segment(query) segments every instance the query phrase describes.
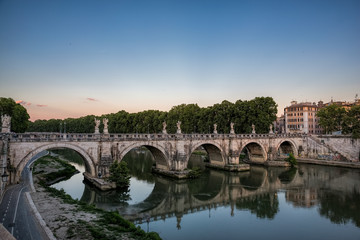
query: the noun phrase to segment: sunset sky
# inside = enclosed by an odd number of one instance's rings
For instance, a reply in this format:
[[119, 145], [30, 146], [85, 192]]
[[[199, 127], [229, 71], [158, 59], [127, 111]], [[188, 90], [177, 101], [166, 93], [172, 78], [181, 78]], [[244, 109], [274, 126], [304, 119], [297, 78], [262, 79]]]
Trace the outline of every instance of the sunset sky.
[[168, 111], [173, 106], [185, 103], [196, 103], [203, 108], [225, 100], [233, 102], [239, 99], [249, 100], [259, 96], [271, 96], [278, 103], [280, 111], [293, 100], [310, 102], [337, 100], [353, 101], [356, 94], [360, 94], [360, 0], [257, 0], [241, 1], [165, 0], [159, 1], [143, 0], [85, 0], [0, 0], [0, 97], [10, 97], [20, 102], [27, 108], [32, 120], [56, 118], [78, 117], [90, 114], [99, 115], [123, 110], [135, 112], [151, 109]]

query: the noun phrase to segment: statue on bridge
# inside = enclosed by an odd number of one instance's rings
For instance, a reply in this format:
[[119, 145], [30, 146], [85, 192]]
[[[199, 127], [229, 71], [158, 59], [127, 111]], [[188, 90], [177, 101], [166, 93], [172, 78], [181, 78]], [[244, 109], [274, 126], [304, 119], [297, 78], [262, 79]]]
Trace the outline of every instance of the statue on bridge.
[[234, 128], [234, 124], [232, 121], [230, 124], [231, 129], [230, 130], [230, 134], [235, 134]]
[[1, 132], [4, 133], [10, 133], [11, 122], [11, 118], [10, 116], [5, 114], [6, 115], [2, 115], [1, 117], [2, 123], [2, 128]]
[[217, 131], [217, 124], [215, 122], [214, 126], [214, 130], [213, 133], [215, 134], [219, 133]]
[[273, 126], [271, 123], [269, 126], [269, 134], [274, 134], [273, 130]]
[[177, 133], [180, 134], [181, 134], [181, 121], [178, 121], [177, 124]]
[[166, 129], [167, 125], [165, 121], [161, 124], [163, 124], [163, 128], [162, 132], [163, 134], [167, 134], [167, 130]]
[[108, 130], [108, 119], [106, 118], [103, 119], [104, 128], [103, 132], [104, 134], [108, 134], [109, 133]]
[[99, 134], [100, 133], [99, 130], [100, 120], [95, 118], [95, 134]]
[[253, 125], [252, 123], [252, 134], [256, 134], [255, 127], [254, 123]]

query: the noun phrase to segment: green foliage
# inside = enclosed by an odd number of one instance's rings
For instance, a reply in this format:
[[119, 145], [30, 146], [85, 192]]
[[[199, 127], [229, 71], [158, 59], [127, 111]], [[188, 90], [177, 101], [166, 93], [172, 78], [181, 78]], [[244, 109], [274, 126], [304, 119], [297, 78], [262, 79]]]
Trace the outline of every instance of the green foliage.
[[291, 165], [293, 167], [297, 165], [297, 161], [293, 154], [291, 153], [290, 153], [288, 158], [285, 159], [285, 161], [289, 162]]
[[45, 180], [47, 182], [53, 184], [53, 180], [54, 181], [58, 179], [64, 179], [68, 178], [72, 176], [76, 173], [78, 172], [75, 167], [70, 164], [66, 161], [65, 161], [53, 156], [43, 156], [35, 162], [34, 166], [34, 170], [42, 166], [39, 165], [48, 166], [52, 164], [55, 164], [60, 167], [62, 168], [60, 169], [47, 174], [42, 174], [42, 176]]
[[74, 150], [67, 148], [58, 148], [56, 149], [51, 149], [50, 152], [52, 152], [56, 154], [60, 155], [70, 162], [77, 163], [77, 164], [82, 165], [84, 164], [84, 160], [82, 156]]
[[343, 123], [345, 115], [346, 115], [346, 111], [343, 107], [332, 104], [332, 105], [322, 108], [318, 111], [317, 115], [320, 119], [319, 120], [319, 125], [324, 129], [326, 133], [330, 133], [336, 131], [340, 131], [342, 128]]
[[187, 175], [188, 178], [196, 178], [200, 177], [203, 171], [202, 169], [198, 167], [193, 167], [195, 168], [191, 169]]
[[5, 114], [11, 116], [11, 131], [14, 132], [20, 133], [25, 132], [28, 127], [30, 117], [25, 108], [21, 105], [16, 103], [13, 99], [9, 98], [5, 98], [1, 97], [0, 100], [0, 116], [5, 115]]
[[[166, 120], [168, 133], [176, 133], [177, 128], [176, 123], [181, 120], [181, 129], [183, 133], [213, 133], [213, 124], [217, 124], [218, 133], [230, 133], [230, 122], [235, 122], [235, 133], [251, 133], [251, 125], [255, 124], [257, 133], [268, 133], [269, 127], [276, 119], [277, 105], [271, 97], [258, 97], [252, 100], [246, 101], [237, 100], [235, 104], [225, 100], [219, 104], [215, 104], [205, 108], [201, 108], [196, 104], [183, 104], [172, 107], [169, 112], [164, 112], [156, 110], [149, 110], [136, 113], [129, 113], [125, 111], [120, 111], [116, 113], [95, 117], [100, 119], [109, 118], [108, 128], [110, 133], [161, 133], [162, 129], [162, 123]], [[28, 131], [41, 132], [55, 132], [64, 131], [64, 125], [66, 122], [66, 132], [71, 133], [93, 133], [95, 124], [94, 121], [95, 116], [91, 115], [76, 119], [69, 118], [64, 120], [57, 119], [43, 120], [37, 120], [29, 125]], [[100, 132], [104, 128], [101, 121], [100, 128]]]
[[319, 120], [319, 125], [324, 129], [326, 133], [329, 133], [342, 130], [342, 134], [352, 134], [352, 138], [360, 138], [360, 105], [354, 106], [347, 110], [343, 107], [333, 104], [323, 108], [318, 111], [317, 115], [320, 119]]
[[124, 161], [119, 162], [121, 163], [115, 162], [112, 164], [111, 165], [109, 171], [110, 173], [109, 180], [116, 183], [117, 188], [125, 188], [129, 186], [130, 182], [130, 172], [128, 168], [127, 167], [127, 163]]
[[347, 112], [345, 118], [344, 116], [343, 127], [343, 133], [346, 134], [352, 134], [352, 137], [358, 139], [356, 138], [360, 138], [360, 105], [356, 105], [358, 106], [354, 106], [348, 111]]

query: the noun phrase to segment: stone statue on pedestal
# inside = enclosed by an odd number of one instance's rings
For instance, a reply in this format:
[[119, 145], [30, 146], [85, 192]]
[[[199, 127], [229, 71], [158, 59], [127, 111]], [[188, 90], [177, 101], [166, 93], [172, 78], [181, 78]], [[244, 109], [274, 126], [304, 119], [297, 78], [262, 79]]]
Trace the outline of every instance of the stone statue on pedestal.
[[273, 130], [273, 126], [271, 123], [269, 126], [269, 134], [274, 134]]
[[256, 134], [255, 127], [254, 123], [253, 125], [252, 123], [252, 134]]
[[95, 118], [95, 134], [99, 134], [100, 133], [99, 130], [100, 120]]
[[11, 123], [11, 117], [5, 114], [6, 115], [2, 115], [1, 118], [2, 124], [2, 128], [1, 132], [4, 133], [10, 133]]
[[215, 122], [214, 126], [214, 130], [213, 133], [215, 134], [219, 133], [217, 131], [217, 124]]
[[180, 134], [181, 134], [181, 121], [178, 121], [177, 124], [177, 133]]
[[230, 130], [230, 134], [235, 134], [234, 128], [234, 124], [232, 121], [230, 124], [231, 129]]
[[106, 118], [103, 119], [104, 128], [103, 132], [104, 134], [108, 134], [109, 133], [108, 130], [108, 119]]
[[162, 132], [163, 134], [167, 134], [167, 130], [166, 129], [167, 125], [165, 121], [163, 123], [163, 128]]

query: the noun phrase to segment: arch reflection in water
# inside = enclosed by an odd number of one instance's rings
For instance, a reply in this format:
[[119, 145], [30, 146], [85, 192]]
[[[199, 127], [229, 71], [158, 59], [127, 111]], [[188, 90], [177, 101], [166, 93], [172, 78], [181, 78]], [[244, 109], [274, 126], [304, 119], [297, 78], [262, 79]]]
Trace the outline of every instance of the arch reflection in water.
[[[250, 172], [236, 173], [208, 170], [198, 179], [177, 181], [150, 174], [152, 162], [142, 165], [147, 157], [151, 159], [151, 154], [140, 151], [129, 155], [137, 166], [128, 166], [139, 174], [140, 183], [149, 184], [147, 195], [134, 200], [131, 193], [110, 192], [102, 193], [86, 187], [83, 198], [105, 209], [116, 209], [127, 218], [142, 226], [143, 230], [147, 230], [146, 218], [150, 220], [150, 230], [159, 232], [162, 237], [170, 239], [193, 239], [185, 232], [189, 230], [188, 222], [193, 222], [206, 239], [214, 239], [215, 234], [208, 225], [215, 222], [217, 231], [238, 234], [238, 228], [226, 229], [237, 219], [244, 224], [249, 222], [249, 214], [254, 215], [263, 222], [251, 220], [251, 225], [264, 227], [264, 221], [270, 225], [274, 222], [286, 225], [290, 216], [302, 216], [302, 218], [292, 218], [292, 226], [284, 230], [288, 234], [299, 231], [296, 226], [300, 224], [316, 234], [320, 234], [319, 229], [324, 229], [328, 232], [336, 235], [333, 231], [341, 231], [341, 235], [350, 240], [355, 230], [349, 230], [349, 226], [333, 228], [332, 224], [352, 224], [356, 229], [360, 226], [359, 213], [360, 209], [359, 205], [360, 187], [359, 170], [307, 165], [299, 165], [298, 170], [293, 171], [286, 168], [266, 168], [252, 165]], [[245, 236], [251, 236], [255, 233], [242, 228], [241, 233]], [[301, 209], [312, 209], [311, 218], [304, 220], [303, 216], [308, 214], [310, 210]], [[197, 219], [205, 214], [209, 220], [201, 218], [201, 224]], [[223, 215], [220, 220], [210, 216]], [[331, 221], [320, 221], [319, 218], [326, 218]], [[269, 231], [269, 236], [278, 236]], [[301, 239], [296, 236], [292, 235], [294, 239]], [[197, 231], [192, 228], [192, 234]], [[129, 202], [129, 196], [133, 202]], [[156, 221], [162, 219], [166, 221]]]

